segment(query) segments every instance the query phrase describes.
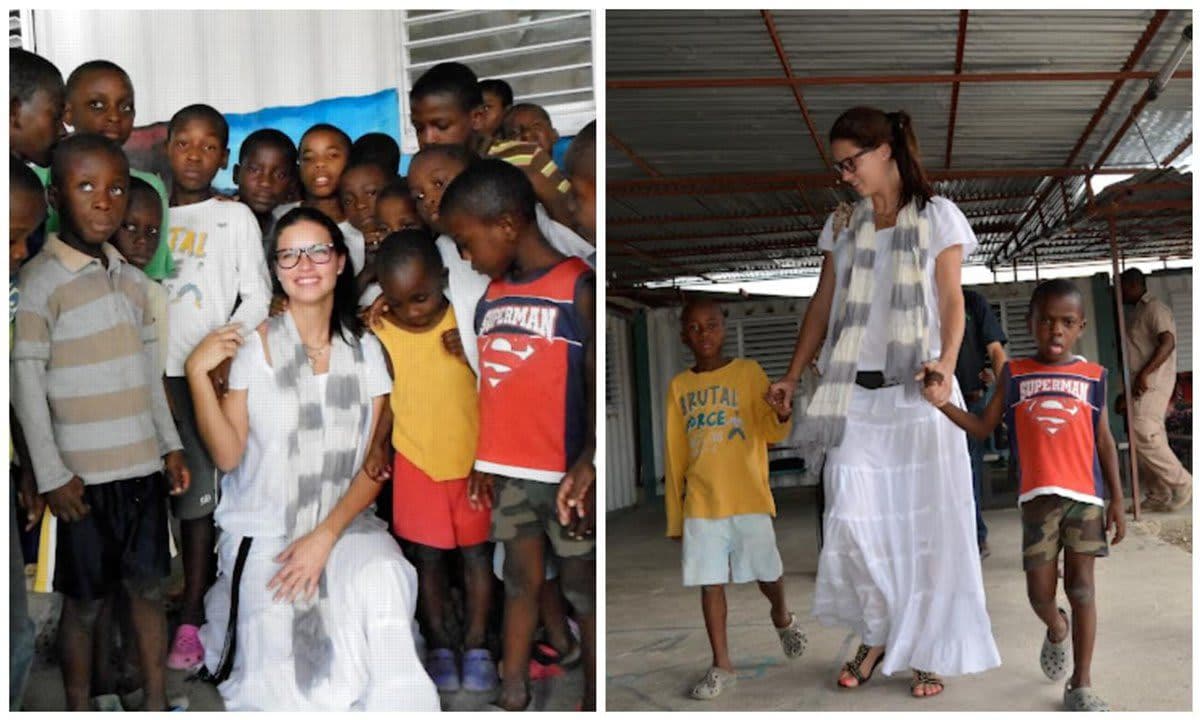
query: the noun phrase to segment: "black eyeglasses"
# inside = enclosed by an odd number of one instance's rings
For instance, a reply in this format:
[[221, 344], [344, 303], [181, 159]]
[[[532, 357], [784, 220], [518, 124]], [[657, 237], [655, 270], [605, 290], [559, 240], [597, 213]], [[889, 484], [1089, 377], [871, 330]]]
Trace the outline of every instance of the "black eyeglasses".
[[327, 264], [333, 256], [333, 245], [328, 243], [322, 243], [303, 248], [293, 248], [275, 251], [275, 260], [280, 269], [290, 269], [295, 267], [299, 264], [301, 256], [305, 255], [315, 264]]
[[877, 146], [871, 146], [860, 151], [842, 160], [833, 163], [831, 169], [834, 174], [840, 179], [843, 174], [848, 173], [853, 174], [856, 170], [857, 159], [879, 147]]

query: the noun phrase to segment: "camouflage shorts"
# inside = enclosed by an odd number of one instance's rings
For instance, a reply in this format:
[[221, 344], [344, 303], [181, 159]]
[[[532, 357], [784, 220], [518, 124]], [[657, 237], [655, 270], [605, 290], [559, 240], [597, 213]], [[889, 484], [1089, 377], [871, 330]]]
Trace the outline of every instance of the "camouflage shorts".
[[1109, 555], [1105, 531], [1104, 506], [1075, 501], [1058, 495], [1043, 495], [1030, 499], [1021, 505], [1021, 515], [1023, 531], [1023, 566], [1026, 571], [1047, 563], [1056, 562], [1061, 548], [1066, 548], [1078, 554], [1102, 557]]
[[562, 558], [584, 557], [595, 551], [595, 539], [573, 539], [566, 534], [566, 528], [558, 523], [556, 500], [559, 484], [520, 479], [495, 475], [491, 528], [492, 540], [496, 542], [510, 541], [522, 537], [543, 533], [549, 538], [554, 554]]

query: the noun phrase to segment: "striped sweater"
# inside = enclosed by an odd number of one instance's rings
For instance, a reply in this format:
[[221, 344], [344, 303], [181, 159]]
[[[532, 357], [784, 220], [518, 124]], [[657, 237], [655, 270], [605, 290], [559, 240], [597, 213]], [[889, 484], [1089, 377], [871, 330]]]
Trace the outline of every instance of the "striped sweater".
[[150, 281], [107, 243], [101, 246], [109, 264], [71, 247], [52, 233], [43, 250], [21, 270], [12, 352], [12, 402], [28, 443], [39, 490], [42, 494], [63, 486], [76, 474], [88, 485], [147, 475], [162, 469], [162, 455], [183, 448], [167, 404], [157, 365], [157, 329], [148, 308], [147, 286]]

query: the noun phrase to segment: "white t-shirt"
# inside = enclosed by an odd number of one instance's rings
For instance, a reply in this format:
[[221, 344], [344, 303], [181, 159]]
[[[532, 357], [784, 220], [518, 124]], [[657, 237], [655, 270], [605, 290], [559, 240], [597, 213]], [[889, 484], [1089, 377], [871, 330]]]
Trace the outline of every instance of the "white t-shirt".
[[[241, 203], [210, 199], [198, 203], [170, 208], [168, 241], [177, 271], [162, 283], [168, 294], [168, 320], [170, 332], [166, 374], [172, 377], [184, 376], [184, 362], [195, 347], [209, 332], [229, 322], [242, 322], [243, 333], [250, 333], [267, 317], [271, 293], [269, 271], [265, 260], [260, 227], [252, 211]], [[240, 296], [240, 304], [234, 313], [234, 306]]]
[[[475, 271], [459, 253], [455, 241], [448, 235], [443, 234], [435, 241], [448, 272], [447, 296], [459, 321], [459, 330], [465, 354], [472, 369], [479, 376], [477, 338], [474, 327], [476, 305], [484, 294], [490, 282], [489, 277]], [[596, 251], [595, 247], [565, 226], [553, 220], [539, 203], [536, 208], [539, 229], [553, 247], [565, 255], [587, 259], [594, 258]]]
[[[238, 467], [221, 478], [221, 496], [213, 518], [216, 524], [234, 536], [277, 537], [286, 535], [287, 474], [287, 439], [278, 418], [288, 404], [279, 397], [272, 368], [267, 363], [259, 333], [251, 332], [235, 357], [229, 374], [229, 387], [233, 390], [246, 390], [249, 428], [245, 451]], [[365, 382], [368, 395], [373, 398], [390, 393], [392, 385], [380, 343], [373, 335], [364, 334], [362, 338], [366, 376], [359, 381]], [[356, 453], [355, 468], [361, 467], [370, 438], [371, 425], [375, 421], [371, 409]], [[328, 373], [313, 377], [323, 393]]]
[[[930, 223], [930, 246], [925, 269], [925, 298], [926, 320], [931, 358], [939, 357], [941, 351], [940, 318], [935, 277], [936, 258], [945, 250], [956, 245], [962, 245], [964, 261], [976, 249], [978, 241], [967, 219], [953, 202], [943, 197], [933, 197], [919, 215]], [[894, 227], [876, 232], [877, 247], [872, 302], [858, 357], [858, 371], [883, 371], [886, 365], [886, 352], [890, 334], [889, 325], [893, 271], [891, 247]], [[818, 249], [833, 253], [839, 278], [852, 262], [848, 252], [851, 228], [843, 229], [835, 241], [832, 230], [833, 217], [831, 213], [818, 239]], [[839, 284], [835, 291], [833, 307], [837, 309], [844, 291]], [[828, 351], [828, 344], [822, 354], [822, 367]]]

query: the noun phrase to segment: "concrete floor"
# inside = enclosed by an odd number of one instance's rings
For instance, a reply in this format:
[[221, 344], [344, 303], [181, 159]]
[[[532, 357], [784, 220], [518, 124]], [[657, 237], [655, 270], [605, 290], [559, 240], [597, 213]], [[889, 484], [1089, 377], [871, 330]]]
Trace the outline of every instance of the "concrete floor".
[[[664, 518], [660, 504], [609, 515], [607, 522], [607, 628], [606, 707], [610, 710], [983, 710], [1058, 710], [1064, 683], [1045, 680], [1037, 661], [1044, 630], [1028, 606], [1021, 563], [1019, 514], [1012, 509], [985, 512], [992, 555], [982, 563], [992, 629], [1004, 664], [1000, 668], [980, 675], [950, 679], [943, 694], [925, 701], [909, 698], [909, 673], [876, 678], [858, 691], [836, 688], [837, 671], [857, 646], [857, 637], [846, 643], [847, 629], [822, 627], [809, 617], [817, 562], [816, 510], [810, 489], [777, 490], [777, 540], [783, 558], [787, 596], [792, 610], [804, 620], [809, 642], [805, 655], [789, 662], [783, 655], [768, 618], [768, 604], [753, 584], [729, 588], [729, 642], [740, 680], [716, 701], [704, 702], [688, 699], [686, 693], [712, 661], [696, 590], [681, 586], [678, 544], [663, 538]], [[1140, 523], [1130, 519], [1126, 539], [1097, 564], [1099, 627], [1092, 673], [1095, 688], [1115, 710], [1190, 710], [1192, 706], [1192, 584], [1190, 541], [1191, 505], [1173, 514], [1146, 514]]]

